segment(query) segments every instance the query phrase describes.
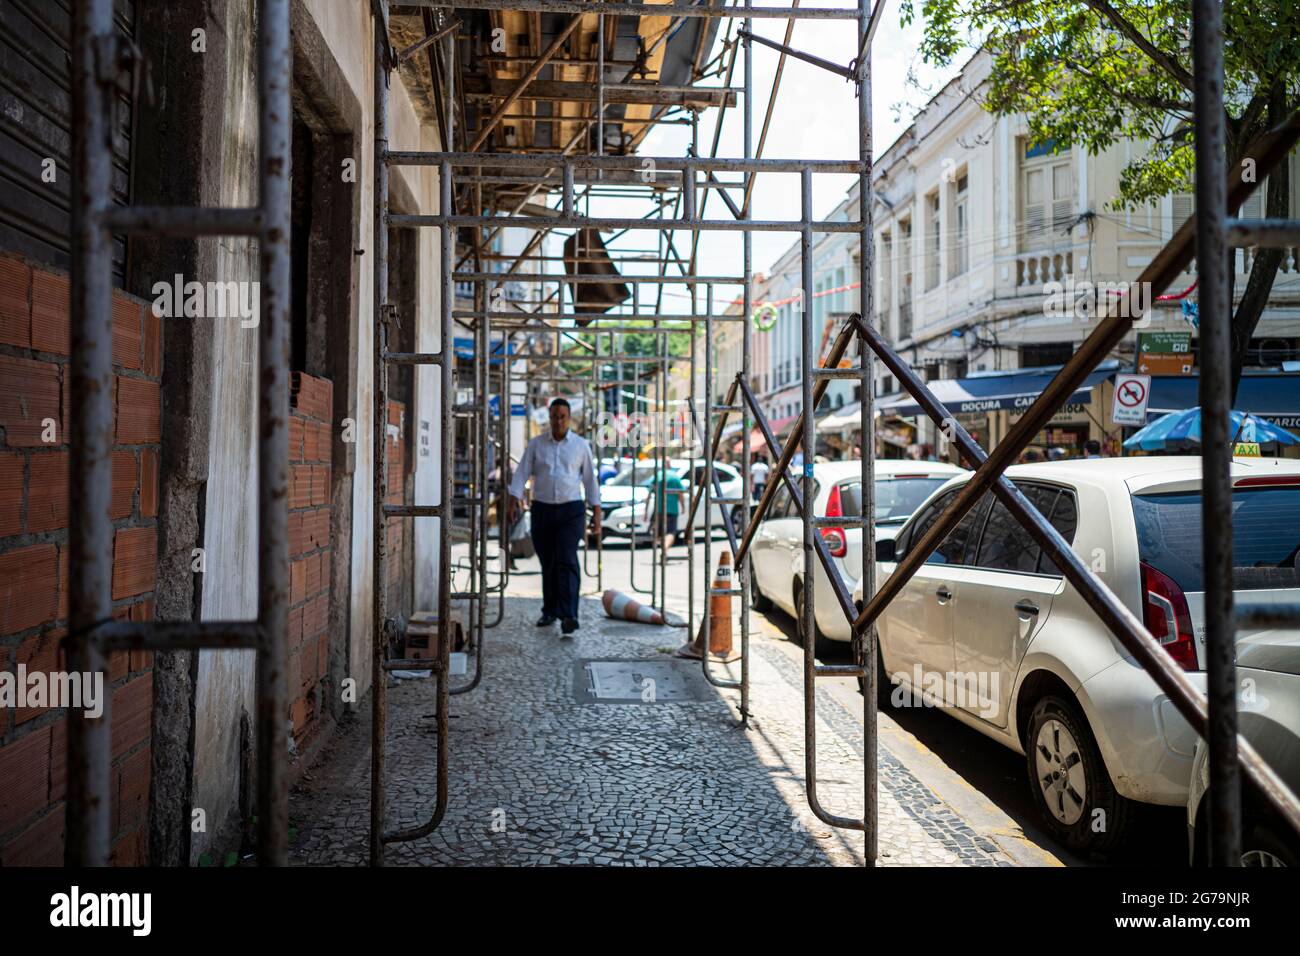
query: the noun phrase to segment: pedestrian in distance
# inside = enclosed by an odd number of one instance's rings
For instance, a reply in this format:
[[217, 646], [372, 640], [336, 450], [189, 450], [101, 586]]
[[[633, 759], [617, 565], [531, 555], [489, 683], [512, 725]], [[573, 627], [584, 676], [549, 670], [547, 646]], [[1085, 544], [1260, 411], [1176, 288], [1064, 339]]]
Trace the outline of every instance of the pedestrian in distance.
[[755, 455], [750, 466], [750, 476], [752, 492], [756, 499], [761, 497], [770, 473], [770, 469], [762, 455]]
[[524, 506], [525, 484], [532, 479], [531, 537], [542, 567], [543, 607], [537, 626], [544, 627], [561, 620], [563, 636], [569, 636], [578, 629], [578, 601], [580, 589], [580, 568], [578, 549], [583, 535], [586, 507], [592, 508], [592, 532], [599, 536], [601, 529], [600, 497], [589, 443], [570, 429], [570, 405], [564, 398], [556, 398], [549, 406], [549, 431], [529, 441], [511, 482], [510, 516], [512, 523]]

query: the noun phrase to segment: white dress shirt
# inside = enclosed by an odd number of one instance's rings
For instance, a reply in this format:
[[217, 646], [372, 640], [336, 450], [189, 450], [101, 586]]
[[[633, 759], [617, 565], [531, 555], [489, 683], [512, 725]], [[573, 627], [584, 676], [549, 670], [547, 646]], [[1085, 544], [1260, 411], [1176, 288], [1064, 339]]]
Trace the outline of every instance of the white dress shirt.
[[598, 505], [600, 499], [589, 442], [570, 430], [562, 441], [555, 441], [549, 431], [530, 440], [510, 483], [510, 492], [514, 497], [523, 499], [525, 482], [531, 477], [533, 481], [533, 500], [548, 504], [561, 504], [579, 500], [584, 489], [588, 505]]

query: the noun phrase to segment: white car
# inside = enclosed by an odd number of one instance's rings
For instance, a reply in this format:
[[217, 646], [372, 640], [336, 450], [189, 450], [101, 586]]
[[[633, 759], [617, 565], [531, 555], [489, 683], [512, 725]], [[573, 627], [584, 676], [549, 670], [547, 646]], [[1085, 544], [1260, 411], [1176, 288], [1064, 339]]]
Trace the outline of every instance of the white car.
[[[1300, 796], [1300, 630], [1271, 629], [1237, 642], [1237, 661], [1239, 730], [1293, 793]], [[1242, 866], [1300, 866], [1300, 834], [1296, 833], [1248, 783], [1242, 787]], [[1208, 863], [1208, 753], [1204, 740], [1198, 740], [1194, 759], [1187, 810], [1190, 861], [1194, 866]], [[1292, 528], [1300, 520], [1292, 513]]]
[[[1073, 850], [1107, 850], [1122, 841], [1134, 802], [1180, 806], [1187, 804], [1197, 736], [1168, 699], [1001, 504], [988, 495], [951, 533], [878, 619], [882, 698], [896, 705], [935, 706], [1025, 756], [1033, 795], [1048, 827]], [[1074, 551], [1134, 613], [1203, 690], [1205, 662], [1199, 457], [1137, 457], [1070, 461], [1014, 466], [1005, 472], [1071, 544]], [[1237, 599], [1293, 603], [1300, 595], [1296, 563], [1300, 540], [1300, 461], [1238, 458], [1232, 465]], [[877, 583], [882, 583], [967, 478], [943, 487], [896, 536], [877, 547]], [[1248, 646], [1258, 633], [1242, 629], [1239, 646]]]
[[[657, 461], [636, 462], [635, 469], [629, 467], [601, 486], [603, 532], [612, 536], [631, 537], [633, 526], [638, 537], [650, 535], [653, 504], [650, 499], [658, 468]], [[669, 459], [669, 471], [679, 477], [689, 493], [693, 494], [697, 481], [703, 481], [707, 470], [705, 460], [699, 459], [692, 462], [682, 459]], [[713, 467], [721, 488], [721, 498], [738, 499], [742, 496], [742, 478], [737, 468], [722, 462], [715, 462]], [[710, 527], [722, 527], [731, 509], [730, 505], [714, 503], [711, 509]], [[679, 513], [679, 532], [684, 531], [689, 503], [683, 500]], [[719, 492], [716, 486], [712, 494], [718, 498]]]
[[[800, 627], [804, 569], [802, 521], [783, 481], [751, 544], [751, 604], [758, 611], [767, 611], [774, 604], [793, 615]], [[892, 537], [920, 504], [948, 480], [968, 471], [947, 463], [904, 460], [878, 459], [875, 463], [874, 481], [878, 538]], [[861, 514], [861, 465], [859, 459], [814, 464], [814, 514], [818, 517], [856, 516]], [[849, 642], [851, 629], [836, 599], [829, 580], [818, 560], [815, 578], [816, 644], [820, 655], [833, 649], [829, 642]], [[861, 576], [861, 528], [825, 529], [819, 530], [845, 582], [853, 583]]]

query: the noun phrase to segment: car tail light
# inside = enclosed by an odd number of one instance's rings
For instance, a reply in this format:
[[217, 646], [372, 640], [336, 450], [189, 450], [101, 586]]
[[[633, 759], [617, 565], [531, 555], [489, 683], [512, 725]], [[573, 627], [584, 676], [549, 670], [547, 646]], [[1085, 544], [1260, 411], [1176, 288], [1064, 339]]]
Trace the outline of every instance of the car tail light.
[[1233, 482], [1233, 487], [1261, 487], [1295, 485], [1300, 483], [1300, 475], [1278, 475], [1276, 476], [1251, 476], [1238, 479]]
[[1148, 630], [1184, 670], [1195, 671], [1198, 665], [1189, 608], [1183, 591], [1173, 580], [1146, 563], [1141, 563], [1143, 594], [1143, 621]]
[[[845, 557], [847, 553], [847, 544], [845, 535], [842, 529], [830, 528], [823, 528], [821, 532], [831, 556], [839, 558]], [[838, 485], [833, 485], [831, 491], [826, 511], [826, 517], [843, 517], [840, 489]]]

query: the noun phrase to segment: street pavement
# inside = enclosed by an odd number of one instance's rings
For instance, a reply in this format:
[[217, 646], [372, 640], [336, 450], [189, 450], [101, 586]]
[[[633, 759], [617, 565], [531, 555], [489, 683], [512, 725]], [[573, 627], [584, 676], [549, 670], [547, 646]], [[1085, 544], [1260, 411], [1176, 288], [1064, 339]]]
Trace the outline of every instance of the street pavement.
[[[752, 614], [749, 726], [740, 723], [738, 691], [709, 686], [696, 663], [673, 657], [687, 630], [611, 620], [602, 613], [595, 577], [585, 578], [581, 630], [569, 640], [555, 628], [536, 628], [541, 583], [536, 560], [520, 560], [499, 625], [486, 631], [483, 681], [473, 692], [452, 698], [450, 721], [450, 802], [442, 826], [426, 839], [389, 846], [388, 860], [395, 865], [859, 865], [864, 861], [862, 833], [827, 826], [812, 815], [805, 792], [801, 652], [776, 623]], [[1058, 857], [898, 725], [882, 715], [879, 756], [879, 862], [883, 865], [1057, 865]], [[354, 720], [347, 721], [292, 793], [295, 863], [361, 865], [366, 861], [369, 763], [369, 710], [364, 701]], [[388, 825], [404, 827], [423, 822], [432, 807], [435, 789], [434, 683], [430, 680], [398, 680], [391, 689], [388, 740]], [[817, 682], [817, 783], [820, 802], [831, 813], [860, 818], [863, 806], [862, 698], [852, 680], [828, 679]], [[686, 548], [677, 547], [668, 565], [668, 609], [686, 615]], [[614, 544], [604, 550], [603, 584], [627, 590], [631, 554]], [[739, 677], [739, 662], [715, 667], [718, 676]], [[644, 554], [637, 550], [639, 583], [648, 586]], [[714, 540], [714, 561], [726, 542]], [[702, 585], [697, 584], [697, 607], [703, 607]]]

